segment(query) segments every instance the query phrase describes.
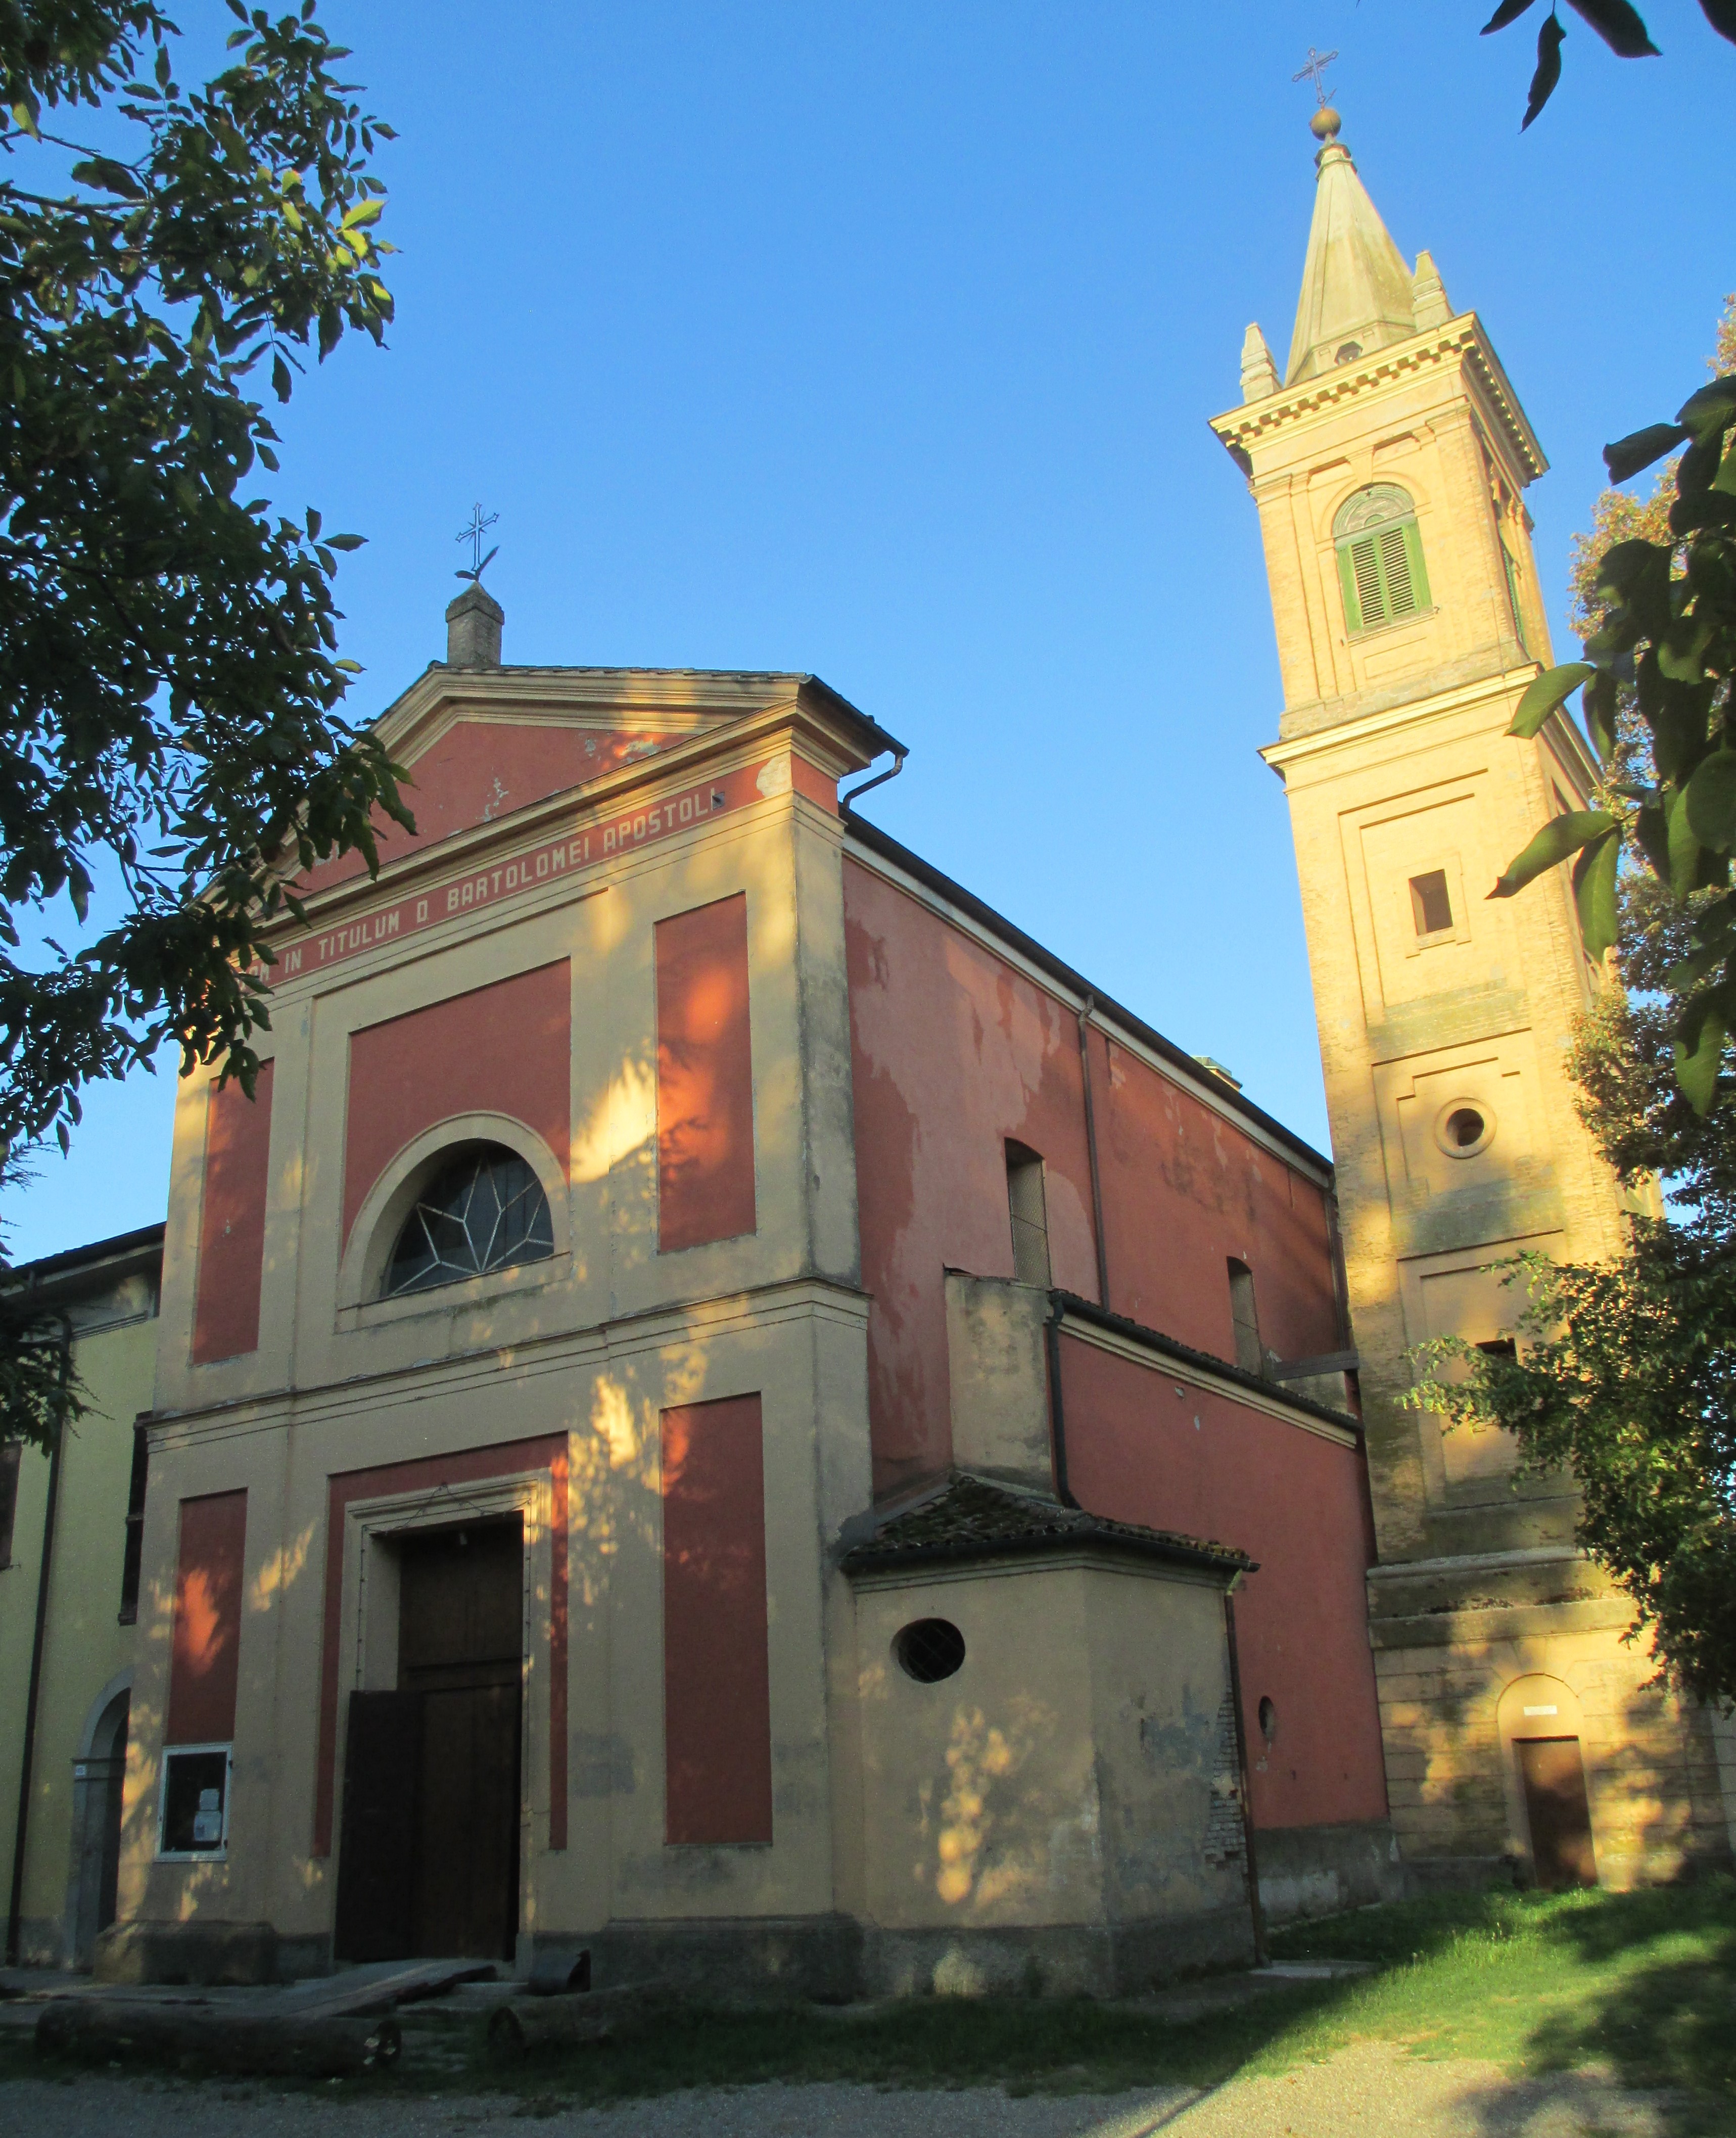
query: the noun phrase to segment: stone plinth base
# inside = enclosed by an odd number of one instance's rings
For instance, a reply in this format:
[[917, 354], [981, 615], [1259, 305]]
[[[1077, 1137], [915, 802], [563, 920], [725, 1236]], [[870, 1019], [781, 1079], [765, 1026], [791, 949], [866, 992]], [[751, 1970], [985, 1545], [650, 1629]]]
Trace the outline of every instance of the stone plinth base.
[[279, 1980], [277, 1933], [269, 1924], [177, 1923], [136, 1921], [110, 1926], [97, 1937], [94, 1972], [97, 1981], [120, 1984], [261, 1984]]
[[1388, 1821], [1378, 1821], [1256, 1831], [1256, 1845], [1262, 1910], [1271, 1925], [1406, 1897], [1407, 1885], [1397, 1839]]

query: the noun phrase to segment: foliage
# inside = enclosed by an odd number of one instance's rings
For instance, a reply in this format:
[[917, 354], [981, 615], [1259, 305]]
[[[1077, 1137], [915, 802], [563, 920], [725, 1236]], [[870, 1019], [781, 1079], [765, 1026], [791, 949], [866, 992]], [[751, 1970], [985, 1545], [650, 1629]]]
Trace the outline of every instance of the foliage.
[[155, 0], [66, 0], [0, 11], [0, 49], [12, 117], [0, 144], [51, 168], [77, 146], [41, 130], [43, 107], [119, 101], [135, 155], [82, 154], [60, 195], [0, 183], [0, 359], [12, 390], [0, 436], [0, 705], [9, 744], [0, 790], [0, 933], [16, 949], [15, 907], [68, 891], [82, 917], [97, 849], [119, 862], [132, 910], [94, 949], [40, 974], [0, 964], [0, 1137], [33, 1137], [75, 1118], [77, 1085], [130, 1064], [173, 1032], [188, 1062], [221, 1059], [251, 1084], [261, 929], [283, 899], [270, 860], [290, 828], [301, 865], [337, 847], [372, 848], [368, 809], [396, 794], [378, 745], [335, 716], [350, 666], [336, 660], [329, 582], [349, 535], [322, 543], [317, 512], [300, 527], [236, 495], [256, 459], [272, 468], [273, 429], [244, 383], [267, 356], [278, 397], [288, 398], [298, 345], [329, 353], [349, 324], [378, 337], [391, 310], [373, 257], [381, 188], [363, 168], [378, 129], [330, 75], [337, 49], [312, 17], [241, 17], [239, 60], [202, 91], [185, 95], [172, 78], [168, 25]]
[[[337, 658], [331, 580], [354, 535], [323, 536], [320, 515], [278, 518], [241, 487], [256, 464], [275, 471], [274, 430], [253, 390], [264, 374], [285, 402], [306, 349], [324, 359], [352, 326], [380, 341], [393, 303], [378, 270], [383, 188], [367, 167], [383, 127], [332, 72], [345, 56], [315, 18], [315, 0], [275, 20], [234, 0], [229, 63], [200, 90], [173, 79], [174, 27], [158, 0], [0, 0], [0, 1148], [18, 1149], [78, 1122], [80, 1087], [149, 1061], [165, 1039], [178, 1042], [182, 1069], [214, 1062], [251, 1091], [257, 1061], [249, 1036], [266, 1023], [264, 928], [294, 901], [283, 875], [353, 847], [375, 865], [372, 811], [410, 823], [383, 748], [340, 715], [354, 664]], [[20, 923], [66, 893], [82, 925], [99, 871], [119, 874], [124, 911], [88, 948], [26, 954]], [[0, 1428], [45, 1437], [53, 1420], [0, 1404]], [[81, 112], [100, 119], [96, 147], [52, 130]]]
[[[1572, 1470], [1582, 1492], [1579, 1540], [1631, 1596], [1662, 1663], [1695, 1694], [1736, 1700], [1736, 1106], [1708, 1101], [1736, 1082], [1736, 1048], [1724, 1024], [1703, 1020], [1707, 1072], [1699, 1084], [1680, 1075], [1680, 1033], [1704, 987], [1699, 952], [1731, 902], [1727, 878], [1699, 862], [1699, 884], [1630, 864], [1614, 880], [1614, 979], [1578, 1026], [1569, 1064], [1582, 1116], [1636, 1207], [1627, 1253], [1611, 1264], [1588, 1267], [1526, 1258], [1512, 1273], [1526, 1293], [1519, 1357], [1484, 1355], [1451, 1339], [1421, 1348], [1424, 1378], [1407, 1400], [1456, 1421], [1495, 1423], [1515, 1432], [1528, 1471]], [[1682, 815], [1680, 732], [1659, 716], [1686, 689], [1666, 674], [1648, 681], [1650, 652], [1630, 669], [1601, 670], [1594, 681], [1609, 711], [1603, 744], [1609, 854], [1630, 835], [1644, 852], [1645, 813], [1675, 782], [1678, 798], [1662, 805]], [[1596, 651], [1612, 553], [1626, 546], [1669, 563], [1675, 550], [1682, 466], [1672, 462], [1644, 500], [1611, 489], [1598, 500], [1592, 531], [1574, 547], [1573, 609]], [[1736, 296], [1721, 323], [1714, 366], [1736, 370]], [[1658, 1216], [1657, 1183], [1666, 1183], [1672, 1218]], [[1659, 666], [1670, 645], [1668, 624], [1659, 633]], [[1718, 705], [1716, 691], [1700, 686], [1700, 702]]]
[[[1675, 1074], [1695, 1108], [1704, 1114], [1717, 1096], [1727, 1037], [1736, 1028], [1736, 894], [1731, 893], [1730, 854], [1736, 847], [1736, 721], [1732, 721], [1732, 675], [1736, 672], [1736, 370], [1690, 396], [1674, 425], [1655, 425], [1605, 450], [1612, 481], [1622, 483], [1681, 444], [1664, 527], [1656, 526], [1656, 499], [1627, 519], [1635, 530], [1603, 549], [1592, 574], [1591, 596], [1602, 614], [1584, 642], [1585, 661], [1555, 667], [1535, 679], [1521, 700], [1509, 733], [1534, 736], [1579, 688], [1586, 728], [1605, 774], [1597, 807], [1556, 818], [1508, 866], [1491, 896], [1510, 896], [1548, 869], [1574, 856], [1573, 886], [1587, 952], [1600, 959], [1617, 940], [1619, 876], [1624, 852], [1636, 851], [1690, 918], [1690, 935], [1669, 984], [1680, 1004], [1673, 1035]], [[1622, 733], [1629, 691], [1638, 732]]]
[[[85, 1391], [73, 1366], [71, 1325], [59, 1312], [44, 1312], [24, 1282], [0, 1281], [0, 1439], [23, 1438], [46, 1447], [85, 1413]], [[9, 1153], [0, 1157], [0, 1188], [15, 1184], [27, 1172], [25, 1162]]]
[[[1419, 1348], [1426, 1374], [1411, 1398], [1453, 1423], [1496, 1422], [1518, 1434], [1524, 1470], [1537, 1474], [1571, 1469], [1581, 1491], [1578, 1540], [1631, 1596], [1661, 1665], [1694, 1696], [1736, 1701], [1736, 1261], [1727, 1245], [1656, 1220], [1638, 1220], [1635, 1252], [1609, 1265], [1554, 1264], [1541, 1256], [1524, 1256], [1509, 1278], [1528, 1286], [1519, 1356], [1475, 1353], [1460, 1339], [1441, 1339]], [[1470, 1369], [1463, 1382], [1451, 1379], [1456, 1365]]]
[[[1568, 0], [1569, 6], [1587, 22], [1619, 57], [1629, 59], [1660, 56], [1639, 12], [1626, 0]], [[1539, 32], [1536, 66], [1520, 130], [1527, 129], [1540, 112], [1558, 84], [1562, 71], [1562, 46], [1568, 34], [1553, 4]], [[1719, 36], [1736, 43], [1736, 0], [1698, 0], [1707, 22]], [[1485, 36], [1508, 27], [1530, 9], [1534, 0], [1502, 0], [1481, 32]]]

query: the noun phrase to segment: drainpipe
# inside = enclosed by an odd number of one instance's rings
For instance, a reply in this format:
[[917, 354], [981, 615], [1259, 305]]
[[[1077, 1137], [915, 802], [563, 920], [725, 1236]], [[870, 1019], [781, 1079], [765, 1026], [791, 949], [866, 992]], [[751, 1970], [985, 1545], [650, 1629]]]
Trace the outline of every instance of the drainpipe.
[[[35, 1740], [48, 1606], [51, 1594], [52, 1557], [65, 1431], [57, 1429], [51, 1454], [37, 1605], [27, 1699], [6, 1944], [6, 1964], [15, 1966], [20, 1963], [22, 1914]], [[62, 1333], [59, 1376], [63, 1392], [71, 1373], [71, 1322], [61, 1314]]]
[[1089, 1021], [1095, 1006], [1095, 997], [1088, 993], [1078, 1013], [1079, 1030], [1089, 1168], [1093, 1208], [1100, 1305], [1107, 1311], [1111, 1311], [1100, 1165], [1093, 1097], [1093, 1083], [1088, 1040]]
[[1061, 1325], [1064, 1311], [1058, 1295], [1051, 1292], [1050, 1315], [1044, 1329], [1052, 1452], [1056, 1496], [1063, 1506], [1077, 1509], [1079, 1504], [1070, 1491], [1068, 1477], [1060, 1345]]
[[899, 747], [895, 752], [895, 762], [890, 769], [863, 782], [841, 797], [839, 805], [841, 816], [846, 817], [852, 813], [852, 805], [858, 798], [874, 788], [894, 779], [901, 772], [908, 751]]
[[1256, 1965], [1265, 1966], [1270, 1957], [1263, 1909], [1261, 1900], [1233, 1600], [1233, 1593], [1241, 1577], [1239, 1570], [1224, 1592], [1224, 1608], [1229, 1672], [1242, 1810], [1246, 1880]]

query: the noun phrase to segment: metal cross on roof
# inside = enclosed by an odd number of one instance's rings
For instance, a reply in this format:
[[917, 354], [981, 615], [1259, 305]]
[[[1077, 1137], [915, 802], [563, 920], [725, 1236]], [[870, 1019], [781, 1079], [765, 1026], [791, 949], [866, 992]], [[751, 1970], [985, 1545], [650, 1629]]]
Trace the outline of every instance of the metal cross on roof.
[[480, 546], [486, 531], [498, 521], [498, 513], [485, 515], [482, 505], [479, 501], [474, 506], [471, 521], [454, 539], [460, 543], [470, 542], [472, 548], [472, 567], [467, 570], [461, 569], [455, 574], [461, 579], [471, 581], [480, 586], [483, 572], [496, 554], [498, 546], [490, 548], [485, 556]]
[[1324, 80], [1324, 70], [1339, 57], [1336, 49], [1321, 56], [1314, 47], [1310, 47], [1306, 65], [1292, 77], [1294, 83], [1300, 83], [1305, 79], [1312, 79], [1315, 89], [1319, 106], [1325, 107], [1328, 98]]

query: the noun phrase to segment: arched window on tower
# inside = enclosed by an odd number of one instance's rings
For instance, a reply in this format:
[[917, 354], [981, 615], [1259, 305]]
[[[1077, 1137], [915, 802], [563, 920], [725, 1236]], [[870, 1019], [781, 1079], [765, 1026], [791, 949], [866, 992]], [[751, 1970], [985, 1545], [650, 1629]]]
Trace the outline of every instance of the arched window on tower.
[[1346, 502], [1334, 519], [1334, 533], [1348, 626], [1352, 636], [1376, 629], [1428, 609], [1430, 595], [1412, 498], [1397, 485], [1378, 484], [1358, 492]]

